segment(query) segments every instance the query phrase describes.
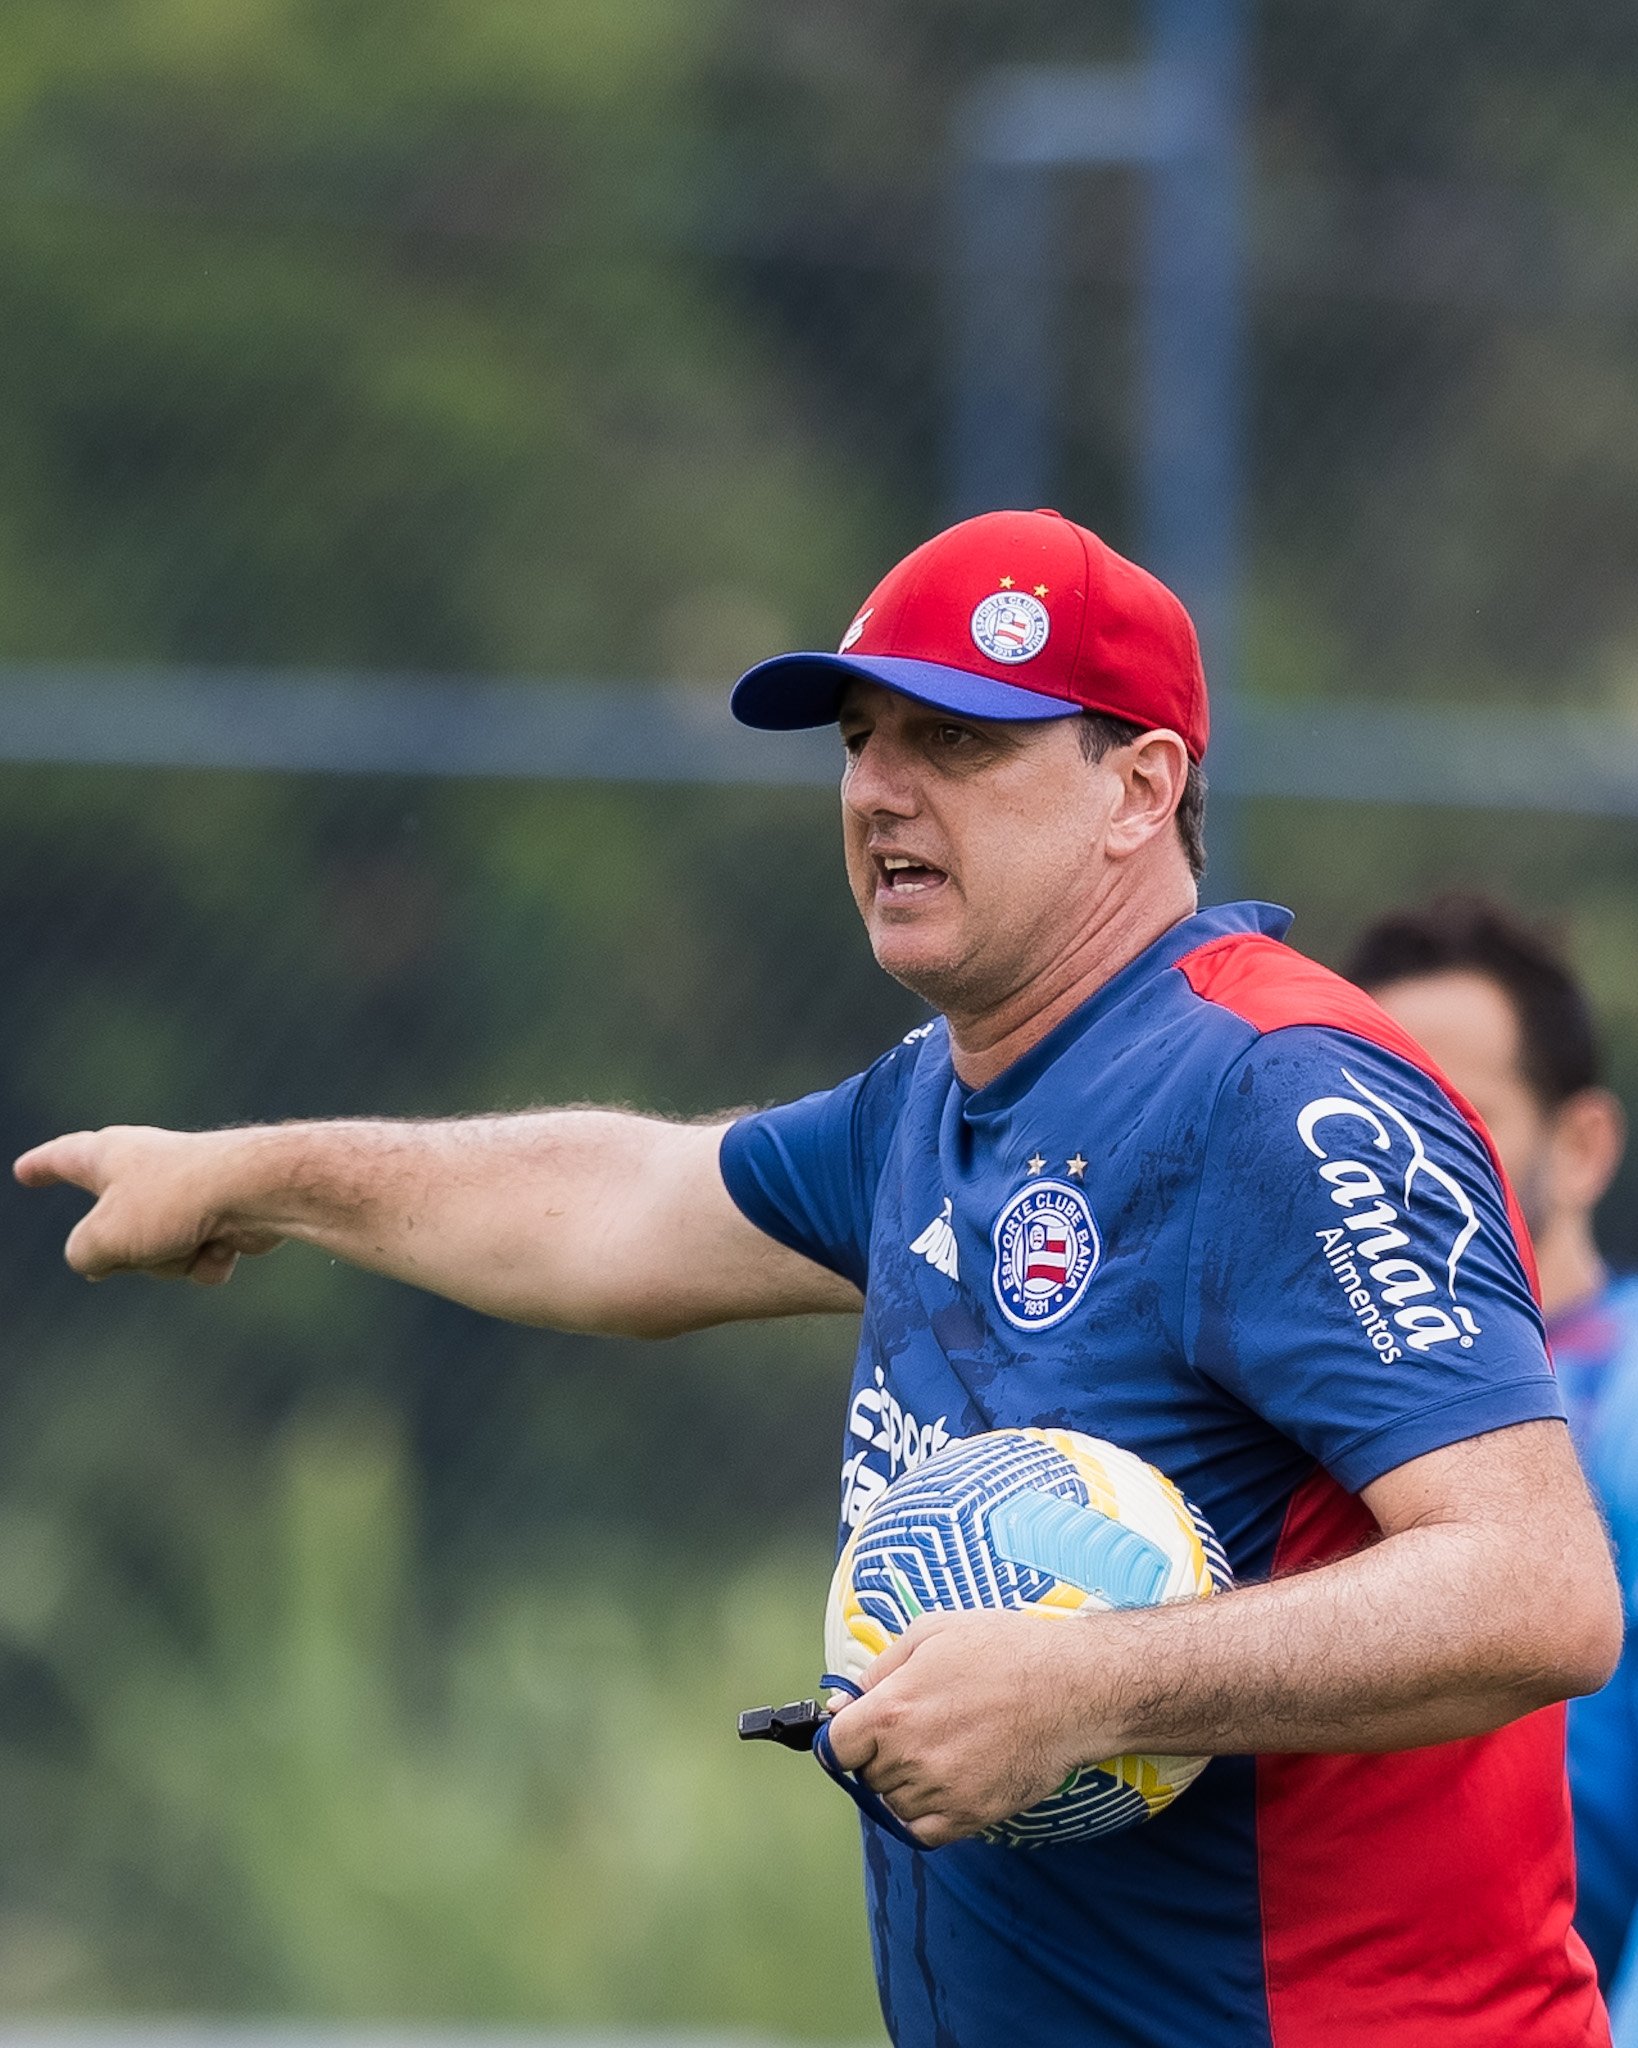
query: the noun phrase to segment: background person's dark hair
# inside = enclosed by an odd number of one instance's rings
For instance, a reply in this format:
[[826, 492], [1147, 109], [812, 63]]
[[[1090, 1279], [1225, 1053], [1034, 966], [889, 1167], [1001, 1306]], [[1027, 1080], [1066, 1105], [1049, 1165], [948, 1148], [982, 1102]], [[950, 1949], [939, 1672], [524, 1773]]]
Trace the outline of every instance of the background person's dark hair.
[[1454, 971], [1474, 972], [1491, 979], [1507, 997], [1519, 1024], [1522, 1073], [1543, 1107], [1550, 1110], [1603, 1077], [1601, 1051], [1587, 996], [1554, 942], [1495, 902], [1476, 894], [1452, 893], [1438, 897], [1423, 907], [1392, 912], [1374, 921], [1360, 935], [1341, 971], [1360, 986], [1373, 991], [1413, 978]]
[[[1207, 783], [1203, 768], [1191, 759], [1175, 820], [1192, 876], [1198, 884], [1206, 873], [1206, 856], [1203, 836]], [[1082, 751], [1088, 761], [1099, 761], [1116, 746], [1129, 744], [1152, 728], [1101, 713], [1083, 712], [1078, 730]]]

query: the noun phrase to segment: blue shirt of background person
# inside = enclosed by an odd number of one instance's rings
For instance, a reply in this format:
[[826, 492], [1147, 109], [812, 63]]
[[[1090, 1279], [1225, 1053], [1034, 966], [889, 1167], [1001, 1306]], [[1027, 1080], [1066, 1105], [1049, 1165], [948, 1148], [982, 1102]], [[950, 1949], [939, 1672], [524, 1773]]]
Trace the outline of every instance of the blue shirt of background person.
[[[1550, 1342], [1572, 1433], [1609, 1522], [1621, 1569], [1627, 1629], [1622, 1665], [1603, 1692], [1570, 1703], [1568, 1760], [1578, 1863], [1577, 1927], [1592, 1953], [1607, 1993], [1638, 1946], [1632, 1932], [1638, 1900], [1638, 1279], [1612, 1280], [1596, 1247], [1592, 1216], [1623, 1155], [1625, 1124], [1619, 1103], [1602, 1084], [1598, 1041], [1585, 993], [1555, 947], [1508, 912], [1480, 897], [1453, 895], [1378, 919], [1359, 937], [1345, 970], [1418, 1040], [1488, 1126], [1532, 1233]], [[1638, 2048], [1637, 1990], [1622, 2041]]]
[[1601, 1692], [1574, 1702], [1570, 1714], [1570, 1756], [1580, 1878], [1578, 1924], [1604, 1975], [1606, 1947], [1612, 1959], [1612, 2024], [1617, 2048], [1638, 2048], [1638, 1846], [1633, 1842], [1638, 1815], [1638, 1629], [1638, 1277], [1613, 1282], [1598, 1299], [1595, 1325], [1609, 1344], [1602, 1357], [1601, 1392], [1590, 1426], [1586, 1455], [1589, 1473], [1604, 1505], [1619, 1565], [1628, 1648], [1614, 1677]]

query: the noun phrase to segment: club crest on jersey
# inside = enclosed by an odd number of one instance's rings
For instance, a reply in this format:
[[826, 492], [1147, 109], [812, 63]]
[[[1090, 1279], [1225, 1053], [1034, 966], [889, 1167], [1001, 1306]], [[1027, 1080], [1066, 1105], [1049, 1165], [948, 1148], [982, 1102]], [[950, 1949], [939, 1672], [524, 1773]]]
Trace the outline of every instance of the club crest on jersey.
[[1066, 1318], [1078, 1305], [1101, 1258], [1101, 1242], [1088, 1199], [1078, 1186], [1051, 1179], [1032, 1181], [1002, 1208], [994, 1227], [994, 1294], [1003, 1314], [1015, 1327], [1029, 1331], [1051, 1327]]
[[982, 600], [974, 610], [970, 624], [971, 638], [982, 653], [1002, 664], [1018, 664], [1034, 658], [1047, 643], [1051, 623], [1045, 606], [1033, 595], [1004, 589]]

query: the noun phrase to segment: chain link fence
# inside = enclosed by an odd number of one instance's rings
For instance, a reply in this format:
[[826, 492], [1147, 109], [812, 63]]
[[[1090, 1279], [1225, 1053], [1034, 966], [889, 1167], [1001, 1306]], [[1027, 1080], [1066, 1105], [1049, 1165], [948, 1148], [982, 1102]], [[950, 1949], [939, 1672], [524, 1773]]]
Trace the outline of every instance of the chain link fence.
[[[1131, 64], [1157, 25], [1134, 8], [640, 0], [518, 11], [488, 0], [299, 11], [256, 0], [206, 22], [182, 0], [125, 0], [98, 15], [19, 0], [0, 35], [10, 87], [0, 111], [0, 652], [3, 1112], [15, 1144], [106, 1119], [192, 1124], [344, 1112], [421, 1115], [589, 1098], [692, 1114], [791, 1095], [857, 1068], [919, 1015], [868, 963], [812, 756], [780, 787], [698, 728], [691, 781], [644, 780], [627, 744], [681, 702], [640, 685], [715, 686], [779, 646], [832, 643], [881, 567], [943, 520], [952, 475], [954, 163], [997, 66]], [[0, 1975], [11, 2015], [192, 2012], [525, 2025], [722, 2026], [862, 2041], [875, 2027], [847, 1804], [787, 1757], [734, 1753], [732, 1711], [813, 1683], [850, 1331], [841, 1323], [729, 1332], [646, 1349], [508, 1329], [289, 1250], [221, 1295], [72, 1281], [58, 1259], [74, 1200], [10, 1196], [0, 1268], [10, 1339], [0, 1393]], [[1282, 1], [1243, 13], [1245, 109], [1240, 671], [1252, 711], [1232, 772], [1236, 884], [1294, 904], [1300, 944], [1333, 959], [1374, 909], [1454, 880], [1491, 886], [1564, 928], [1598, 992], [1627, 1098], [1638, 1099], [1638, 792], [1620, 788], [1638, 712], [1638, 24], [1611, 0], [1538, 7]], [[1054, 502], [1138, 550], [1144, 173], [1062, 173], [1041, 408]], [[326, 759], [321, 700], [275, 688], [273, 671], [427, 678], [471, 774], [407, 774], [391, 743]], [[497, 711], [497, 677], [560, 707], [620, 682], [552, 775]], [[306, 772], [200, 767], [213, 716]], [[1628, 1177], [1607, 1211], [1611, 1246], [1638, 1259], [1638, 1184]], [[1015, 252], [1001, 243], [984, 287], [1006, 308]]]

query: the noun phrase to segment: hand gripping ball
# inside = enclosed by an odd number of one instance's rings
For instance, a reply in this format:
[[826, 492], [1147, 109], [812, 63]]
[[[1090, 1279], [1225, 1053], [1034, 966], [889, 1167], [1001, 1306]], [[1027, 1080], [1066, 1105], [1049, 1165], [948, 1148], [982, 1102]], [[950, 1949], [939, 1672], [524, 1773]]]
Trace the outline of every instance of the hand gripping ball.
[[[852, 1533], [838, 1560], [826, 1610], [825, 1647], [828, 1670], [856, 1684], [886, 1644], [925, 1612], [1015, 1608], [1071, 1620], [1078, 1612], [1204, 1599], [1233, 1584], [1230, 1568], [1210, 1527], [1163, 1474], [1133, 1454], [1093, 1437], [1067, 1430], [1031, 1428], [992, 1432], [951, 1445], [888, 1486]], [[1207, 1758], [1130, 1754], [1082, 1766], [1055, 1794], [987, 1831], [984, 1839], [1021, 1847], [1089, 1838], [1122, 1830], [1161, 1811], [1201, 1773]]]

